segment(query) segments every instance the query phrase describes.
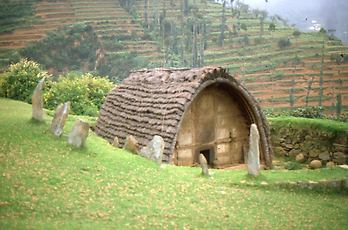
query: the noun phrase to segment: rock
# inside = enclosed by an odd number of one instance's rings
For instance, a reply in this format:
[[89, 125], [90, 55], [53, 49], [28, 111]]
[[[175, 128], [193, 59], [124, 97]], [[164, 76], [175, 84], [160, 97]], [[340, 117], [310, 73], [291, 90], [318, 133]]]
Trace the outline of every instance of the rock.
[[297, 155], [296, 158], [296, 162], [301, 163], [301, 164], [305, 162], [306, 161], [306, 157], [301, 153]]
[[59, 137], [61, 136], [65, 123], [67, 117], [70, 110], [70, 101], [64, 104], [60, 104], [57, 108], [54, 114], [51, 126], [51, 132], [55, 135]]
[[308, 186], [310, 189], [317, 188], [319, 187], [319, 183], [318, 182], [310, 181], [309, 180]]
[[297, 142], [294, 146], [294, 149], [300, 149], [300, 146]]
[[263, 181], [262, 180], [261, 185], [267, 185], [269, 184], [265, 181]]
[[285, 187], [286, 185], [286, 183], [284, 182], [277, 182], [277, 185], [280, 186]]
[[296, 187], [297, 185], [297, 183], [295, 182], [289, 182], [289, 185], [292, 187]]
[[157, 162], [158, 166], [162, 164], [162, 160], [164, 147], [164, 141], [162, 138], [162, 137], [155, 135], [154, 137], [147, 146], [141, 149], [140, 154], [140, 155], [149, 159], [153, 161]]
[[329, 182], [326, 180], [320, 180], [321, 187], [322, 189], [326, 189], [328, 186]]
[[85, 145], [85, 141], [88, 135], [89, 129], [89, 125], [88, 123], [83, 121], [82, 119], [78, 118], [74, 124], [72, 128], [71, 132], [69, 136], [68, 143], [76, 147], [82, 147]]
[[321, 152], [319, 149], [311, 149], [309, 152], [309, 156], [313, 158], [314, 158], [318, 157]]
[[338, 164], [341, 165], [348, 164], [348, 154], [346, 154], [342, 152], [335, 152], [334, 155], [334, 159], [333, 161]]
[[330, 156], [328, 152], [326, 151], [321, 153], [320, 153], [318, 157], [322, 162], [326, 162], [330, 160]]
[[259, 139], [260, 139], [258, 130], [256, 125], [254, 124], [252, 124], [250, 128], [250, 133], [249, 146], [248, 161], [247, 160], [248, 167], [248, 173], [253, 175], [255, 176], [259, 176], [260, 174], [260, 158], [259, 143]]
[[348, 189], [348, 179], [346, 176], [344, 179], [344, 187], [347, 191]]
[[308, 187], [308, 183], [306, 182], [299, 181], [298, 184], [300, 188], [307, 188]]
[[286, 150], [291, 151], [289, 150], [293, 149], [294, 146], [291, 144], [284, 144], [284, 142], [282, 145]]
[[309, 164], [310, 168], [315, 169], [322, 168], [322, 164], [321, 161], [317, 160], [313, 160], [310, 164], [310, 166]]
[[335, 143], [333, 144], [334, 146], [334, 151], [337, 152], [348, 152], [348, 146], [340, 144]]
[[140, 155], [139, 147], [138, 143], [134, 137], [130, 135], [130, 136], [127, 137], [124, 144], [123, 149], [128, 151], [134, 154]]
[[36, 87], [33, 93], [32, 98], [32, 115], [33, 119], [40, 120], [38, 121], [43, 121], [43, 104], [42, 93], [44, 85], [45, 78], [44, 76]]
[[300, 151], [295, 149], [292, 149], [289, 153], [289, 157], [294, 158], [296, 158], [297, 155], [300, 154]]
[[274, 147], [273, 149], [273, 153], [277, 155], [280, 155], [285, 156], [289, 153], [286, 151], [285, 151], [283, 147]]
[[203, 154], [200, 154], [199, 157], [199, 162], [202, 168], [202, 173], [203, 175], [207, 175], [209, 174], [208, 169], [207, 163], [206, 159]]
[[329, 161], [326, 165], [326, 167], [331, 167], [335, 166], [335, 163], [330, 161], [330, 163]]
[[118, 148], [119, 146], [119, 141], [117, 136], [116, 136], [112, 144], [112, 146]]
[[340, 188], [342, 183], [342, 180], [340, 179], [333, 179], [329, 181], [329, 183], [330, 187], [335, 188]]

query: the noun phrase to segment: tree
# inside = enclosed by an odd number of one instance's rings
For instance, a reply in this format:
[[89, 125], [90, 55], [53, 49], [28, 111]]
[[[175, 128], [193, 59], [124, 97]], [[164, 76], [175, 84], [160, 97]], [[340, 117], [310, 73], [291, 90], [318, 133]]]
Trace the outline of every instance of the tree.
[[289, 38], [287, 37], [281, 37], [280, 39], [279, 37], [278, 44], [279, 48], [283, 48], [289, 46], [291, 46], [291, 43]]
[[273, 22], [271, 22], [268, 29], [270, 31], [275, 31], [276, 26], [275, 25]]
[[223, 48], [224, 44], [225, 34], [224, 35], [225, 27], [225, 23], [226, 19], [225, 12], [225, 7], [226, 1], [223, 1], [222, 8], [222, 12], [221, 27], [220, 40], [220, 44]]
[[298, 30], [295, 30], [293, 33], [293, 37], [294, 35], [297, 39], [301, 34], [302, 33]]
[[247, 27], [245, 23], [241, 23], [241, 29], [245, 30], [246, 32], [247, 28]]
[[309, 82], [308, 87], [308, 89], [306, 99], [306, 107], [308, 107], [309, 96], [312, 85], [315, 77], [314, 75]]
[[245, 32], [244, 37], [243, 39], [245, 44], [248, 45], [250, 44], [248, 36], [248, 33], [246, 33]]
[[264, 21], [267, 17], [268, 16], [268, 12], [266, 11], [260, 11], [260, 18], [259, 16], [260, 20], [260, 36], [262, 36], [264, 32]]

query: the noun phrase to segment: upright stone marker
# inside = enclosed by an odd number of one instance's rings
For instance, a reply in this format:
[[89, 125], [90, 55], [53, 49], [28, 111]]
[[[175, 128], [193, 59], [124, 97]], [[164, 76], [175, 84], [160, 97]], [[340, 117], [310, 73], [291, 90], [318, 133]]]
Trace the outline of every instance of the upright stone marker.
[[200, 154], [199, 157], [199, 162], [202, 168], [202, 173], [203, 175], [207, 175], [209, 174], [208, 170], [207, 161], [204, 155], [202, 154]]
[[139, 145], [135, 138], [131, 135], [127, 137], [124, 144], [123, 149], [124, 149], [134, 154], [140, 155]]
[[82, 119], [78, 118], [76, 122], [74, 124], [72, 128], [71, 132], [69, 136], [68, 143], [76, 147], [82, 147], [85, 145], [85, 141], [88, 135], [89, 129], [89, 125], [88, 123], [83, 121]]
[[164, 141], [162, 138], [162, 137], [155, 135], [154, 137], [147, 146], [141, 149], [140, 154], [142, 156], [148, 158], [153, 161], [157, 162], [158, 166], [162, 164], [163, 153], [164, 147]]
[[260, 158], [259, 143], [259, 139], [260, 139], [258, 130], [256, 125], [254, 124], [252, 124], [250, 128], [250, 136], [249, 145], [248, 164], [248, 173], [253, 175], [255, 176], [259, 176], [260, 174]]
[[70, 101], [64, 104], [60, 104], [57, 108], [54, 114], [51, 126], [51, 132], [55, 135], [59, 137], [61, 136], [65, 123], [67, 117], [70, 110]]
[[112, 144], [113, 147], [119, 148], [119, 141], [117, 136], [116, 136]]
[[43, 121], [43, 103], [42, 94], [45, 78], [44, 76], [36, 87], [33, 93], [32, 98], [32, 111], [33, 109], [32, 115], [33, 119], [40, 120], [38, 121]]

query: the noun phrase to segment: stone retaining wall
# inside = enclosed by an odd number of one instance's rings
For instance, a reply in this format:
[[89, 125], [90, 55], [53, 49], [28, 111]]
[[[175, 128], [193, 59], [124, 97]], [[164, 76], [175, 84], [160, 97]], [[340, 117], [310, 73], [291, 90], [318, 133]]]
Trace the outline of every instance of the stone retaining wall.
[[348, 178], [344, 178], [342, 179], [322, 180], [318, 181], [320, 182], [311, 181], [305, 182], [301, 181], [297, 182], [287, 182], [289, 183], [283, 182], [277, 182], [277, 185], [284, 187], [286, 186], [302, 188], [315, 189], [320, 189], [324, 190], [329, 189], [340, 189], [347, 190], [348, 192]]
[[310, 131], [306, 130], [281, 128], [280, 130], [276, 130], [271, 128], [271, 142], [274, 153], [279, 155], [288, 156], [292, 158], [296, 158], [296, 156], [302, 153], [305, 157], [307, 162], [311, 162], [313, 160], [320, 160], [324, 164], [332, 160], [335, 164], [341, 165], [348, 164], [348, 135], [339, 137], [335, 137], [330, 134], [324, 132], [320, 133], [314, 129]]

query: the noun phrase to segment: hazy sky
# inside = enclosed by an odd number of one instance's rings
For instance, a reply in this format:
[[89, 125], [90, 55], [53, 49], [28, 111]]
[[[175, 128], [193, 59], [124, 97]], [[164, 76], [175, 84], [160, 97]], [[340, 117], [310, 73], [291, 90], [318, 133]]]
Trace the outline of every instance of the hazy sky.
[[261, 10], [265, 10], [269, 12], [269, 15], [277, 14], [281, 16], [285, 19], [289, 20], [289, 25], [293, 25], [303, 31], [310, 31], [310, 27], [314, 26], [312, 21], [315, 21], [326, 29], [336, 29], [337, 31], [334, 35], [340, 38], [343, 42], [348, 43], [348, 0], [277, 0], [268, 0], [268, 3], [264, 0], [240, 0], [252, 8], [257, 8]]

